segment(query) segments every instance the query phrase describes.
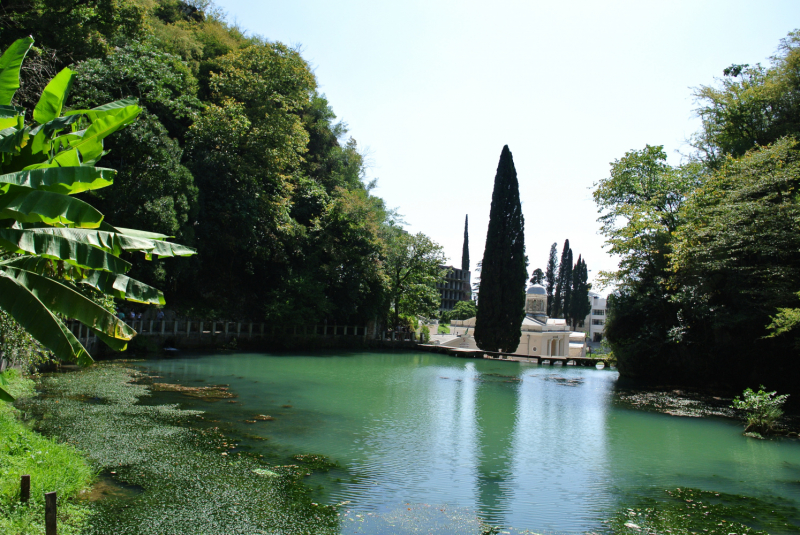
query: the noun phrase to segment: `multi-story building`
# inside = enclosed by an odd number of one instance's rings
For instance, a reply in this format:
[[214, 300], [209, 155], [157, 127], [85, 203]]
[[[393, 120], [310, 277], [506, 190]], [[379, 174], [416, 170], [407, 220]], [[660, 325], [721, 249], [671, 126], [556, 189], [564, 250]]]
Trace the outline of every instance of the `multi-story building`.
[[607, 299], [592, 291], [589, 291], [589, 299], [592, 305], [592, 309], [584, 321], [583, 329], [587, 334], [588, 339], [593, 342], [598, 342], [602, 341], [604, 334], [604, 328], [606, 316]]
[[462, 301], [470, 301], [472, 292], [471, 285], [471, 271], [459, 269], [452, 266], [440, 266], [448, 270], [444, 282], [437, 284], [437, 289], [440, 291], [441, 297], [440, 311], [447, 311], [452, 310], [457, 302]]

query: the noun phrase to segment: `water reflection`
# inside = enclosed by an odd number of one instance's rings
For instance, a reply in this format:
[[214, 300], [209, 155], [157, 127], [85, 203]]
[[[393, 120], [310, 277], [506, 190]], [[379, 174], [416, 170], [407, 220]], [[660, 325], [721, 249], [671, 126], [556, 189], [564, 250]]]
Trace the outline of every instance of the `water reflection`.
[[[229, 383], [240, 403], [208, 403], [186, 398], [185, 406], [210, 411], [210, 415], [246, 433], [261, 434], [267, 441], [242, 442], [266, 454], [321, 453], [344, 464], [347, 473], [312, 480], [325, 486], [325, 502], [352, 501], [350, 507], [377, 515], [393, 511], [471, 511], [491, 524], [540, 531], [590, 531], [633, 495], [663, 496], [664, 489], [687, 486], [750, 495], [779, 495], [795, 503], [800, 502], [800, 488], [797, 484], [800, 450], [794, 441], [758, 441], [741, 438], [741, 427], [729, 420], [675, 417], [620, 407], [613, 402], [617, 372], [571, 367], [553, 367], [461, 359], [421, 353], [359, 354], [337, 356], [274, 356], [239, 354], [147, 362], [152, 372], [186, 384], [204, 378], [205, 384]], [[253, 414], [271, 414], [275, 421], [246, 424]]]
[[479, 439], [477, 447], [478, 451], [475, 467], [478, 488], [477, 497], [477, 507], [485, 521], [493, 525], [503, 525], [512, 498], [513, 473], [511, 469], [513, 456], [512, 449], [517, 416], [518, 385], [516, 381], [507, 382], [510, 378], [500, 378], [493, 376], [485, 376], [477, 390], [475, 403], [477, 430]]

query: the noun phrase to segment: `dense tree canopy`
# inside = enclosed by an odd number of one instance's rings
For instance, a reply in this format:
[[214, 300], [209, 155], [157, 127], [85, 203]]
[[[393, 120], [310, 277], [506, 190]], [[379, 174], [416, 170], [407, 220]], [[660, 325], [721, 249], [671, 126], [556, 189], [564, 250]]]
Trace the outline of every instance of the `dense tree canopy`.
[[[92, 0], [87, 1], [17, 0], [4, 4], [0, 19], [0, 46], [7, 46], [18, 36], [32, 34], [40, 40], [22, 66], [21, 85], [14, 103], [33, 106], [47, 81], [67, 64], [76, 72], [68, 108], [86, 110], [110, 100], [137, 98], [142, 110], [139, 121], [110, 139], [103, 160], [118, 170], [114, 189], [79, 194], [120, 225], [152, 229], [198, 248], [198, 256], [165, 263], [131, 257], [131, 273], [147, 283], [162, 286], [172, 306], [195, 316], [263, 319], [280, 324], [328, 320], [341, 322], [390, 321], [393, 290], [387, 265], [392, 251], [396, 218], [365, 181], [365, 166], [357, 142], [347, 136], [347, 125], [338, 120], [326, 97], [318, 92], [313, 72], [298, 50], [258, 37], [245, 36], [236, 26], [227, 23], [219, 10], [206, 0]], [[429, 301], [411, 299], [404, 309], [410, 314], [429, 312]]]
[[800, 285], [800, 224], [800, 166], [797, 137], [800, 133], [798, 98], [800, 53], [798, 32], [791, 33], [770, 66], [731, 65], [716, 86], [703, 86], [696, 91], [703, 128], [693, 139], [696, 157], [678, 166], [668, 166], [663, 148], [648, 146], [639, 151], [631, 151], [611, 165], [610, 177], [598, 183], [594, 193], [609, 251], [620, 256], [619, 270], [602, 274], [602, 280], [617, 287], [610, 297], [605, 331], [623, 375], [737, 388], [762, 384], [796, 393], [800, 371], [795, 321]]

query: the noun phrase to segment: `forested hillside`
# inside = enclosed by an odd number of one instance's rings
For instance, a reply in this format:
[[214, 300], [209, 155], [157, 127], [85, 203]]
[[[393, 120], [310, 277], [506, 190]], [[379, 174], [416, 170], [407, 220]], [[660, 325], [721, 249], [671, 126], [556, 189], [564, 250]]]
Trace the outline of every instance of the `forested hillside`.
[[297, 50], [261, 37], [244, 35], [206, 0], [10, 0], [0, 10], [0, 48], [5, 49], [16, 39], [30, 34], [37, 40], [22, 69], [22, 85], [15, 102], [32, 110], [46, 82], [68, 64], [77, 74], [67, 106], [80, 110], [129, 96], [138, 99], [143, 111], [136, 122], [107, 140], [101, 164], [119, 171], [113, 187], [88, 194], [87, 200], [117, 225], [167, 234], [198, 250], [199, 255], [163, 263], [131, 257], [133, 277], [163, 289], [169, 305], [197, 317], [247, 317], [287, 324], [310, 319], [358, 323], [389, 312], [388, 281], [382, 265], [388, 238], [398, 235], [392, 214], [364, 181], [364, 163], [356, 144], [323, 95], [318, 92], [315, 75]]
[[611, 175], [598, 183], [594, 195], [609, 250], [621, 257], [619, 271], [604, 274], [617, 288], [611, 297], [605, 332], [624, 375], [685, 384], [734, 387], [766, 385], [770, 388], [800, 393], [800, 329], [800, 298], [800, 177], [800, 33], [794, 32], [784, 40], [768, 66], [730, 65], [715, 85], [698, 87], [695, 92], [703, 127], [691, 140], [695, 150], [681, 166], [669, 166], [662, 146], [650, 146], [629, 152], [611, 164]]

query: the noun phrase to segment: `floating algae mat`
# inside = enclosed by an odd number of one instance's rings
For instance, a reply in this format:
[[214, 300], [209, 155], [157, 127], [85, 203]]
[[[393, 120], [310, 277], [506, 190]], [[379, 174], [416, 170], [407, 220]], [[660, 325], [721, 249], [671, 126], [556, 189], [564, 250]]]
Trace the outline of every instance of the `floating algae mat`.
[[[39, 430], [74, 445], [85, 452], [93, 465], [102, 475], [90, 503], [93, 513], [87, 535], [159, 534], [168, 535], [210, 534], [249, 535], [264, 533], [339, 533], [336, 507], [313, 504], [302, 479], [313, 467], [301, 465], [268, 466], [252, 456], [236, 451], [236, 444], [214, 427], [205, 424], [199, 411], [182, 410], [176, 405], [142, 405], [137, 402], [151, 393], [147, 386], [132, 383], [136, 372], [126, 368], [104, 365], [81, 372], [55, 375], [44, 378], [41, 386], [46, 395], [28, 400], [21, 408], [38, 420]], [[320, 458], [313, 458], [315, 467], [326, 465]]]

